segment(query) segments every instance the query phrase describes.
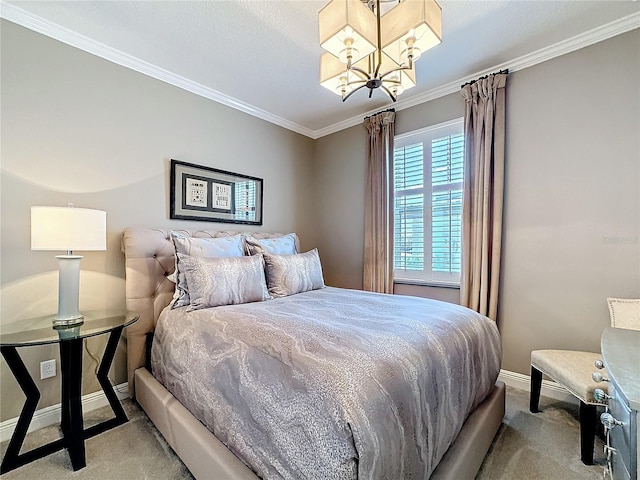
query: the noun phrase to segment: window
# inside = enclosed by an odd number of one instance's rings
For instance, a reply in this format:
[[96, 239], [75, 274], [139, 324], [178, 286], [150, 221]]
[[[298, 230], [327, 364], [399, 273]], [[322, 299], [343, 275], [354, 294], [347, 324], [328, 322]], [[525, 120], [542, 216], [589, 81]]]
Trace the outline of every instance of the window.
[[459, 284], [461, 263], [461, 232], [464, 144], [462, 118], [395, 137], [394, 160], [394, 280], [438, 284]]

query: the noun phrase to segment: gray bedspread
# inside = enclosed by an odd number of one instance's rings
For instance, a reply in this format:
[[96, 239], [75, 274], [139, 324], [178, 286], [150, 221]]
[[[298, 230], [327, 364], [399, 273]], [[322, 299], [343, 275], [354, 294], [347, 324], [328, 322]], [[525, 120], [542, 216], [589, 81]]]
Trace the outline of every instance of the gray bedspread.
[[500, 369], [501, 346], [496, 323], [464, 307], [427, 299], [332, 288], [327, 288], [268, 301], [186, 312], [186, 308], [165, 309], [158, 320], [152, 351], [152, 374], [211, 431], [263, 479], [427, 479], [459, 432], [468, 414], [482, 401], [495, 383]]

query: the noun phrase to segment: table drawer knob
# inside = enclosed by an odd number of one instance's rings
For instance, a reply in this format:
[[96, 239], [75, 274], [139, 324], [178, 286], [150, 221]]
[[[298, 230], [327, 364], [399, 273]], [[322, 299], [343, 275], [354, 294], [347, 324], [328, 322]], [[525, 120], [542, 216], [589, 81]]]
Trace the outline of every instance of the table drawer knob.
[[607, 394], [603, 389], [598, 388], [594, 390], [594, 397], [597, 401], [601, 403], [605, 403], [612, 398], [612, 397]]
[[610, 413], [606, 412], [602, 414], [600, 418], [602, 423], [605, 428], [610, 429], [611, 429], [617, 426], [621, 426], [623, 423], [620, 421], [614, 418]]
[[604, 368], [604, 364], [602, 360], [599, 359], [594, 362], [595, 363], [595, 367], [599, 369], [603, 369]]
[[599, 383], [604, 381], [605, 382], [609, 382], [609, 379], [603, 376], [601, 373], [597, 372], [593, 372], [592, 374], [592, 378], [594, 382]]

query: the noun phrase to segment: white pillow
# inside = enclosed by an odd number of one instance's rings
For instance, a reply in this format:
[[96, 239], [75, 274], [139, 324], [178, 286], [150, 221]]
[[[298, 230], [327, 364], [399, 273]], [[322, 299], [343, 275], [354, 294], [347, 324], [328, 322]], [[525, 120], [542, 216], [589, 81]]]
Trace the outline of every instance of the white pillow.
[[268, 253], [283, 255], [295, 254], [298, 253], [296, 246], [296, 233], [291, 233], [282, 236], [271, 238], [258, 239], [249, 235], [245, 237], [247, 253], [250, 255], [267, 252]]
[[323, 277], [321, 264], [317, 249], [314, 249], [310, 251], [302, 254], [284, 255], [275, 255], [267, 253], [263, 253], [265, 263], [267, 284], [269, 292], [273, 297], [282, 297], [312, 290], [320, 289], [325, 287]]
[[244, 256], [244, 242], [242, 234], [224, 237], [208, 238], [198, 238], [186, 236], [177, 232], [172, 231], [170, 235], [174, 245], [176, 257], [176, 287], [171, 308], [175, 308], [189, 305], [190, 303], [188, 282], [185, 277], [183, 269], [179, 258], [179, 254], [185, 254], [193, 257], [214, 258], [219, 258], [240, 257]]
[[193, 257], [179, 253], [178, 256], [186, 277], [189, 288], [190, 304], [187, 311], [219, 306], [258, 302], [270, 299], [265, 279], [263, 259], [261, 255], [239, 257], [217, 258]]

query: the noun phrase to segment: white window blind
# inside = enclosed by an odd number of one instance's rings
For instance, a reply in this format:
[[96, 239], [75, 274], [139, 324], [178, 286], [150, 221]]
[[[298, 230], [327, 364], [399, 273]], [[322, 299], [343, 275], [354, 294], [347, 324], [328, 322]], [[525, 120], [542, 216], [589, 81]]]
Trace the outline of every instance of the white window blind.
[[460, 284], [462, 192], [464, 147], [462, 119], [395, 137], [394, 161], [394, 279], [432, 283], [445, 283]]

